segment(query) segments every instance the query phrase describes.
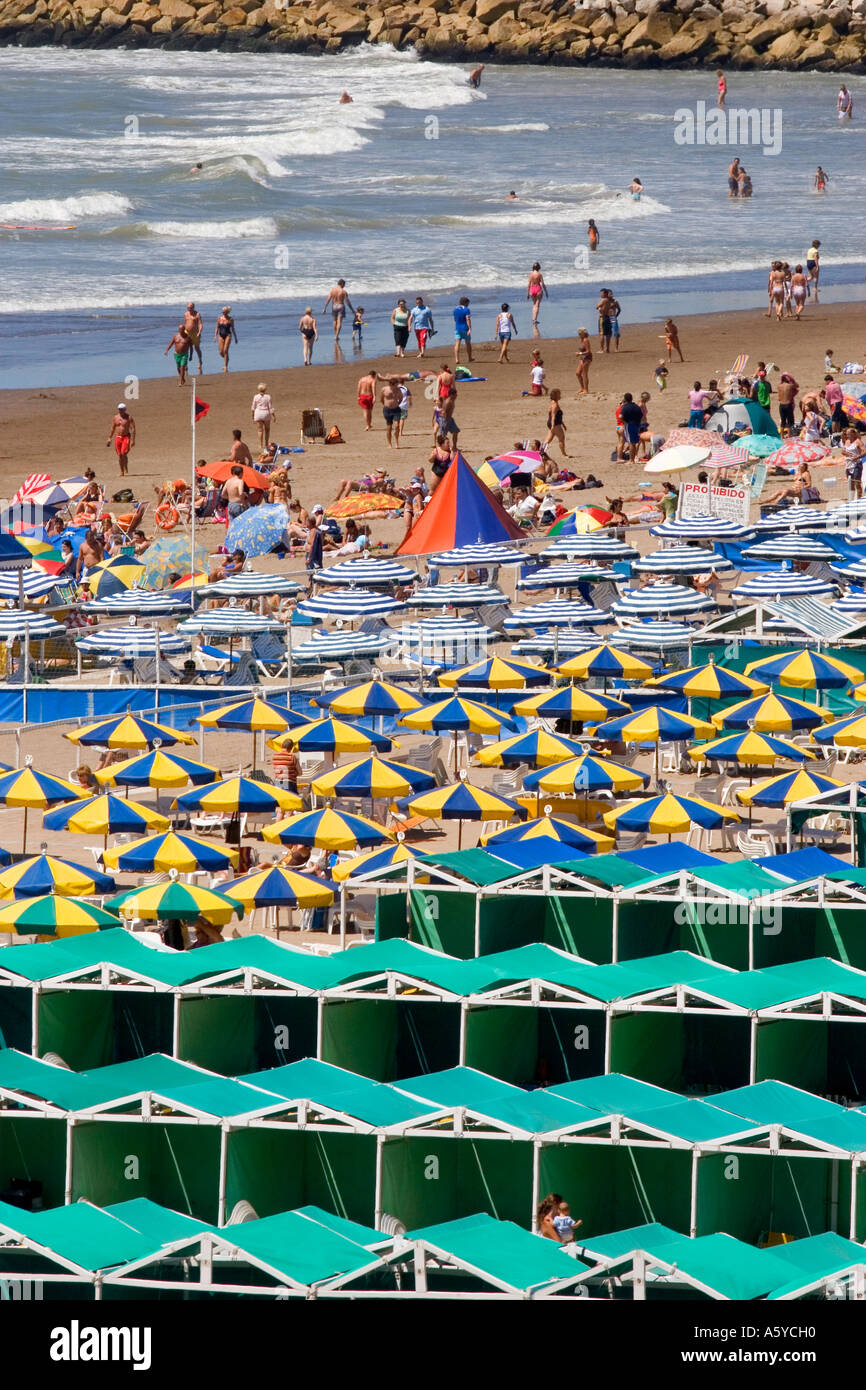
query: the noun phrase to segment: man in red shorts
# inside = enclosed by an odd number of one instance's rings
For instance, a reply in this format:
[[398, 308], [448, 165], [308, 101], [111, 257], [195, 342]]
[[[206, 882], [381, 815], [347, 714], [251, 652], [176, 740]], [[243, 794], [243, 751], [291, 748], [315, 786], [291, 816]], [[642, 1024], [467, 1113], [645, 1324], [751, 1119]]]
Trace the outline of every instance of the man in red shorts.
[[117, 412], [113, 418], [110, 436], [106, 444], [106, 448], [110, 446], [113, 440], [119, 463], [121, 476], [128, 476], [128, 454], [135, 444], [135, 422], [129, 414], [125, 403], [118, 403]]

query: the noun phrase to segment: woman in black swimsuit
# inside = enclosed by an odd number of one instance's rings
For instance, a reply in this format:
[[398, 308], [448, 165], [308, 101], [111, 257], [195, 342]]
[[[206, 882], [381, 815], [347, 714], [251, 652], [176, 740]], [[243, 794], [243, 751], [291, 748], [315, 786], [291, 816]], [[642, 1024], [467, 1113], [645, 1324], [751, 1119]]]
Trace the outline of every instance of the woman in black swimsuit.
[[312, 313], [312, 307], [308, 306], [299, 322], [299, 330], [302, 336], [303, 346], [304, 365], [311, 365], [313, 344], [318, 338], [317, 322]]
[[238, 339], [230, 306], [225, 306], [216, 322], [214, 340], [218, 346], [218, 351], [223, 360], [223, 371], [227, 373], [229, 364], [229, 354], [232, 337], [237, 344]]
[[550, 403], [547, 420], [548, 428], [548, 435], [544, 442], [545, 447], [552, 443], [554, 439], [559, 443], [560, 450], [563, 457], [568, 457], [565, 448], [565, 428], [563, 412], [560, 404], [561, 398], [561, 391], [556, 389], [550, 391]]

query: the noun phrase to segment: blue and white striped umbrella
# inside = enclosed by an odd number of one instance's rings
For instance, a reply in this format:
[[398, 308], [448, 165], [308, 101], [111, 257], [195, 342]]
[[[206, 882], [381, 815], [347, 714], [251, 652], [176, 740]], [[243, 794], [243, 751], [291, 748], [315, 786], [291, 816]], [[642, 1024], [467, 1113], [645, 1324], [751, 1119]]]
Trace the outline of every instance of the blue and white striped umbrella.
[[539, 591], [550, 589], [566, 589], [574, 587], [583, 582], [613, 581], [615, 577], [614, 571], [590, 564], [561, 563], [540, 568], [518, 580], [517, 586], [518, 590]]
[[19, 595], [19, 574], [23, 585], [23, 593], [26, 601], [43, 597], [52, 592], [62, 581], [41, 569], [35, 568], [12, 572], [0, 573], [0, 600], [18, 601]]
[[438, 553], [430, 557], [428, 564], [432, 568], [467, 567], [483, 566], [488, 567], [495, 567], [511, 565], [525, 562], [525, 555], [518, 550], [498, 543], [474, 543], [452, 550]]
[[460, 607], [473, 608], [490, 603], [508, 603], [505, 595], [497, 586], [477, 583], [456, 582], [427, 587], [416, 591], [407, 602], [408, 608], [456, 608]]
[[639, 649], [644, 648], [656, 650], [686, 646], [695, 639], [696, 631], [684, 624], [659, 621], [642, 623], [631, 626], [624, 626], [616, 631], [610, 639], [613, 645]]
[[395, 561], [361, 556], [340, 561], [325, 569], [316, 571], [314, 577], [316, 584], [371, 588], [411, 583], [417, 578], [416, 573], [410, 568]]
[[94, 600], [87, 604], [87, 613], [129, 615], [136, 614], [144, 616], [164, 616], [190, 610], [190, 590], [185, 595], [169, 590], [153, 590], [129, 589], [117, 594]]
[[186, 636], [200, 635], [205, 636], [243, 637], [272, 633], [279, 634], [285, 632], [285, 624], [271, 617], [238, 607], [227, 606], [200, 612], [178, 624], [177, 631]]
[[305, 616], [318, 618], [333, 617], [351, 618], [384, 615], [405, 609], [406, 604], [389, 595], [359, 588], [335, 590], [317, 594], [300, 602], [296, 610]]
[[625, 589], [620, 600], [612, 605], [613, 612], [619, 617], [643, 616], [650, 614], [694, 614], [717, 606], [714, 600], [682, 585], [652, 584], [642, 589]]
[[606, 563], [615, 560], [635, 559], [639, 557], [639, 550], [613, 536], [595, 533], [580, 536], [559, 536], [540, 553], [542, 558], [548, 559], [571, 558], [581, 558], [599, 560]]
[[860, 561], [856, 561], [849, 564], [841, 565], [834, 564], [829, 567], [838, 575], [848, 581], [861, 581], [866, 580], [866, 559]]
[[744, 553], [748, 559], [787, 560], [809, 561], [816, 560], [831, 560], [838, 554], [829, 546], [815, 537], [793, 533], [788, 535], [774, 537], [747, 548]]
[[832, 611], [843, 617], [851, 615], [855, 616], [866, 611], [866, 591], [859, 589], [851, 589], [848, 593], [830, 605]]
[[676, 539], [685, 540], [714, 539], [738, 542], [752, 538], [755, 532], [751, 529], [728, 520], [710, 516], [682, 519], [671, 519], [651, 528], [650, 534], [658, 538], [666, 540]]
[[272, 595], [294, 596], [302, 591], [302, 586], [294, 579], [288, 576], [282, 576], [252, 572], [241, 572], [210, 584], [204, 585], [197, 590], [198, 594], [206, 597], [249, 598]]
[[[156, 655], [156, 633], [154, 628], [131, 626], [99, 629], [75, 640], [80, 651], [136, 658]], [[159, 650], [161, 655], [175, 654], [188, 650], [191, 645], [190, 639], [177, 631], [171, 632], [159, 630]]]
[[712, 550], [691, 546], [671, 546], [657, 551], [633, 563], [632, 567], [633, 571], [655, 574], [697, 574], [713, 569], [718, 573], [733, 570], [733, 562]]
[[498, 634], [484, 624], [456, 617], [435, 617], [412, 623], [404, 623], [396, 633], [402, 652], [434, 662], [447, 662], [452, 665], [464, 665], [483, 656], [490, 641], [495, 640]]
[[755, 575], [742, 584], [731, 590], [731, 597], [735, 600], [772, 599], [776, 597], [787, 597], [805, 595], [815, 596], [833, 593], [837, 586], [813, 576], [796, 572], [788, 568], [782, 568], [777, 570], [763, 572]]
[[598, 646], [598, 635], [576, 633], [571, 629], [555, 629], [545, 636], [539, 636], [514, 644], [510, 654], [516, 657], [532, 656], [546, 658], [556, 655], [558, 661], [564, 661], [572, 656]]
[[19, 609], [0, 611], [0, 641], [14, 641], [19, 638], [23, 639], [29, 631], [29, 641], [40, 641], [65, 635], [66, 628], [49, 616]]
[[574, 627], [600, 625], [612, 622], [610, 613], [581, 602], [561, 599], [552, 599], [519, 609], [510, 617], [506, 619], [503, 625], [507, 632], [518, 632], [526, 628], [531, 629], [541, 627]]
[[813, 506], [804, 506], [796, 505], [768, 515], [763, 515], [755, 525], [755, 530], [762, 536], [769, 534], [783, 534], [790, 531], [811, 530], [823, 530], [837, 523], [831, 512], [819, 511]]
[[306, 663], [348, 659], [358, 656], [373, 656], [382, 653], [394, 644], [395, 633], [387, 629], [384, 633], [374, 634], [351, 632], [322, 634], [293, 648], [293, 660], [299, 663]]

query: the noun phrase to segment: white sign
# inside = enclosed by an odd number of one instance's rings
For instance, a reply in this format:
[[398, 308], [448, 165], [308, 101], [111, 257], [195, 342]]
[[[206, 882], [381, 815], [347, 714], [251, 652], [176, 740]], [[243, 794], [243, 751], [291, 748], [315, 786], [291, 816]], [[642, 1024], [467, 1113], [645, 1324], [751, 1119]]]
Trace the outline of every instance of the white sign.
[[684, 482], [680, 484], [677, 517], [683, 519], [711, 516], [746, 526], [749, 524], [750, 501], [750, 490], [748, 486], [720, 487], [698, 482]]

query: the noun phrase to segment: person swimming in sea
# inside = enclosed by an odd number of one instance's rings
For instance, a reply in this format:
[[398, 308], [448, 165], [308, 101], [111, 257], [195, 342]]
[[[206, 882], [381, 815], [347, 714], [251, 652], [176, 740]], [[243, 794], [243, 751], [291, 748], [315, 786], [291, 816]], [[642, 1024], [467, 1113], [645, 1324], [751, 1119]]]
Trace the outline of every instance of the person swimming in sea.
[[643, 190], [643, 186], [641, 180], [636, 176], [631, 183], [628, 190], [635, 201], [639, 201]]
[[589, 219], [587, 230], [590, 251], [597, 251], [599, 243], [599, 234], [598, 229], [593, 219]]

